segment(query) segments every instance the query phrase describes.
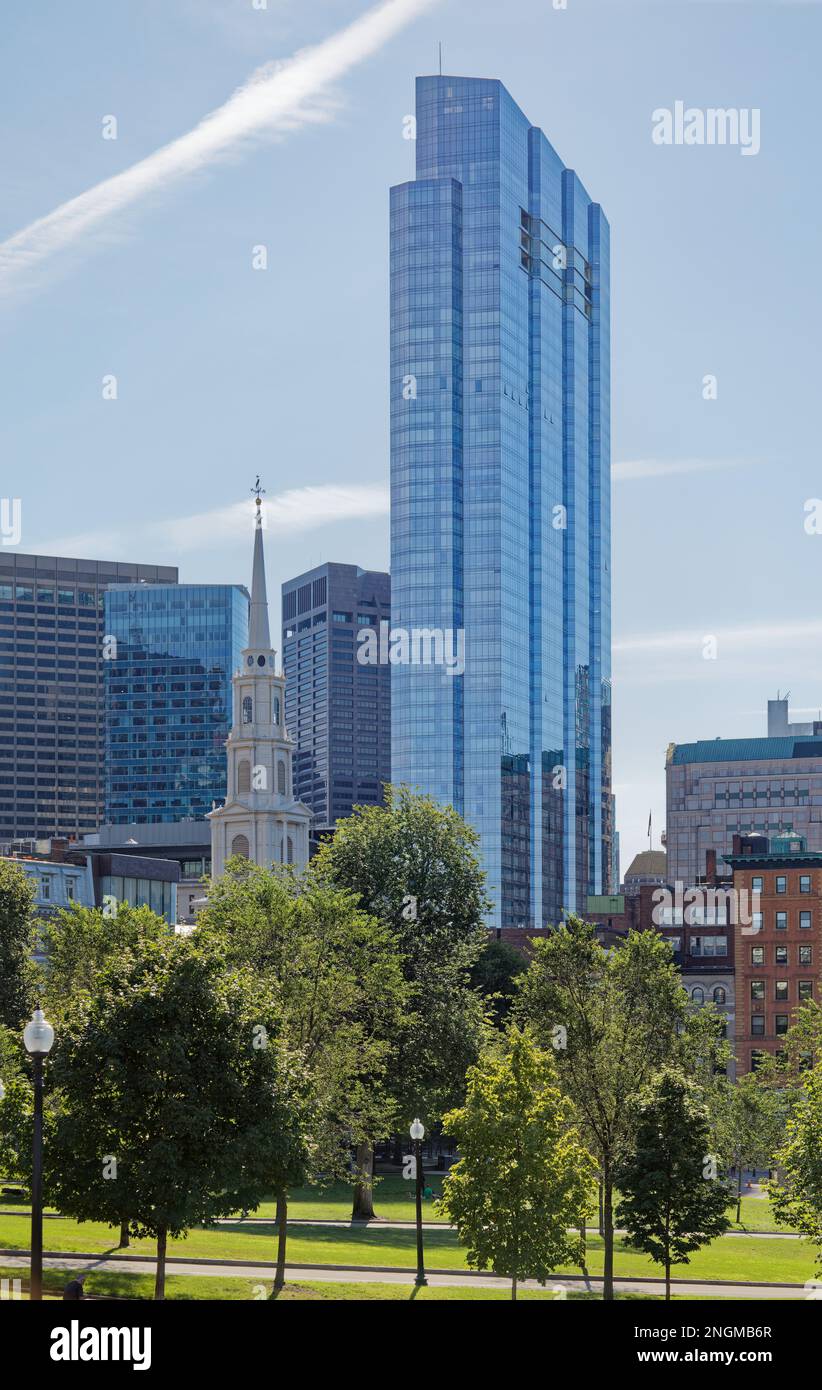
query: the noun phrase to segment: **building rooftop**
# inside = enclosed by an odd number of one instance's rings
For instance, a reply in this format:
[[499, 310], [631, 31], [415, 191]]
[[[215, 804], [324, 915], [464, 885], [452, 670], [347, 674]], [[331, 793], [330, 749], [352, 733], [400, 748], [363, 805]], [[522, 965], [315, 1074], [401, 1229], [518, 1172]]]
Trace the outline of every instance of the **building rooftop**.
[[798, 737], [758, 737], [742, 739], [726, 739], [722, 738], [672, 745], [669, 760], [674, 765], [693, 764], [715, 762], [737, 762], [822, 757], [822, 735]]
[[648, 850], [636, 854], [624, 875], [625, 880], [637, 877], [657, 877], [664, 878], [667, 871], [667, 856], [665, 851], [655, 850]]

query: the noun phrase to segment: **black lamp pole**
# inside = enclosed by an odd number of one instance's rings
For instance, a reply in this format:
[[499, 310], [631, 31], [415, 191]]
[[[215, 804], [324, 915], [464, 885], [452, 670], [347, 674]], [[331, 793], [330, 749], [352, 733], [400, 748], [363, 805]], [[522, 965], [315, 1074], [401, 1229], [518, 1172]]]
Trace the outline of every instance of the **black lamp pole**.
[[34, 1083], [34, 1121], [31, 1232], [31, 1255], [30, 1300], [42, 1300], [43, 1238], [42, 1160], [43, 1090], [43, 1054], [37, 1052], [33, 1055]]
[[415, 1281], [417, 1287], [427, 1286], [424, 1264], [422, 1214], [423, 1181], [421, 1145], [425, 1130], [419, 1120], [415, 1119], [410, 1132], [414, 1144], [416, 1183], [416, 1226], [417, 1248], [417, 1271]]
[[45, 1018], [42, 1010], [38, 1007], [24, 1030], [23, 1037], [25, 1047], [32, 1059], [34, 1087], [34, 1105], [33, 1156], [31, 1199], [31, 1237], [30, 1300], [42, 1300], [43, 1240], [43, 1062], [50, 1050], [54, 1040], [54, 1030]]

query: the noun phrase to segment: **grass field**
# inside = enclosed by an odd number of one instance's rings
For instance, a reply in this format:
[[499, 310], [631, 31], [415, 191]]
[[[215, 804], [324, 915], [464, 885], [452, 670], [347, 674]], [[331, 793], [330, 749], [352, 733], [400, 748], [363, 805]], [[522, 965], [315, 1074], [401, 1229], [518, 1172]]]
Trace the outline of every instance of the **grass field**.
[[[695, 1253], [689, 1265], [675, 1266], [674, 1277], [771, 1282], [803, 1283], [814, 1275], [813, 1250], [802, 1241], [726, 1236]], [[415, 1264], [415, 1231], [375, 1227], [289, 1227], [288, 1261], [292, 1264], [371, 1265], [405, 1269]], [[248, 1222], [206, 1230], [197, 1228], [184, 1240], [170, 1240], [168, 1254], [189, 1259], [275, 1260], [277, 1240], [273, 1228]], [[114, 1252], [118, 1235], [110, 1228], [98, 1223], [82, 1223], [60, 1218], [45, 1223], [44, 1248], [55, 1251]], [[452, 1230], [426, 1231], [426, 1263], [430, 1269], [456, 1270], [466, 1268], [465, 1253]], [[644, 1254], [629, 1250], [617, 1241], [614, 1273], [625, 1276], [658, 1276], [660, 1272]], [[0, 1248], [28, 1249], [29, 1223], [24, 1215], [0, 1218]], [[589, 1237], [587, 1271], [595, 1277], [602, 1269], [602, 1241], [597, 1235]], [[154, 1246], [150, 1240], [133, 1240], [129, 1253], [154, 1255]], [[558, 1268], [557, 1273], [579, 1273], [574, 1266]]]

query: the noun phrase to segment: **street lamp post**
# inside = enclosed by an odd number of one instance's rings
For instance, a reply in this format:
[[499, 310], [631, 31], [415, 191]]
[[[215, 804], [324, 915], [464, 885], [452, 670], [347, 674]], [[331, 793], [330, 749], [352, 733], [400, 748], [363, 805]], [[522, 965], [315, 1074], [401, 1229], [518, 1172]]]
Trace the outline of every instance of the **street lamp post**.
[[30, 1300], [42, 1300], [43, 1223], [42, 1166], [43, 1088], [43, 1061], [51, 1049], [54, 1038], [54, 1030], [45, 1018], [43, 1010], [38, 1007], [24, 1031], [24, 1044], [32, 1058], [34, 1078], [34, 1124], [31, 1229], [31, 1255]]
[[425, 1133], [424, 1127], [419, 1119], [415, 1118], [410, 1128], [410, 1135], [414, 1145], [416, 1188], [416, 1223], [417, 1245], [417, 1272], [415, 1282], [416, 1287], [427, 1286], [427, 1281], [424, 1266], [422, 1220], [422, 1168], [421, 1143]]

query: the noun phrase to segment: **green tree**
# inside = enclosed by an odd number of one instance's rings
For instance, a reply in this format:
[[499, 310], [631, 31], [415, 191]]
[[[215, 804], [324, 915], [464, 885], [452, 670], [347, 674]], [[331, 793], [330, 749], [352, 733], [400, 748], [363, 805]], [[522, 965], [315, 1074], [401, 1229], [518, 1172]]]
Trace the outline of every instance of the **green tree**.
[[83, 994], [91, 994], [105, 968], [128, 952], [138, 950], [143, 942], [169, 939], [173, 933], [167, 922], [146, 906], [135, 907], [122, 902], [114, 913], [75, 904], [57, 913], [44, 923], [43, 933], [48, 962], [44, 992], [46, 1006], [56, 1018]]
[[771, 1184], [769, 1194], [778, 1219], [801, 1232], [817, 1247], [817, 1270], [822, 1276], [822, 1064], [818, 1063], [813, 1069], [805, 1072], [801, 1082], [802, 1101], [795, 1105], [788, 1119], [786, 1141], [775, 1157], [781, 1176], [779, 1181]]
[[689, 1254], [725, 1232], [730, 1224], [727, 1215], [729, 1193], [727, 1183], [719, 1177], [718, 1157], [710, 1152], [711, 1126], [709, 1112], [698, 1085], [675, 1068], [665, 1066], [652, 1080], [635, 1103], [635, 1134], [633, 1151], [616, 1167], [615, 1179], [620, 1195], [617, 1217], [626, 1230], [626, 1244], [642, 1251], [665, 1268], [665, 1300], [670, 1300], [670, 1271], [673, 1263], [689, 1263]]
[[249, 972], [227, 969], [221, 953], [178, 938], [144, 943], [137, 954], [105, 968], [91, 996], [81, 997], [65, 1014], [49, 1072], [64, 1101], [46, 1153], [45, 1190], [62, 1211], [80, 1220], [120, 1221], [127, 1214], [135, 1234], [152, 1236], [157, 1241], [156, 1299], [164, 1296], [167, 1239], [234, 1212], [254, 1209], [275, 1179], [294, 1180], [307, 1158], [307, 1102], [301, 1064], [291, 1056], [279, 1036], [280, 1018]]
[[[463, 1097], [466, 1069], [477, 1058], [486, 1027], [486, 1009], [481, 995], [471, 987], [470, 973], [488, 943], [484, 920], [490, 906], [478, 857], [478, 836], [451, 807], [442, 807], [432, 799], [404, 789], [387, 787], [384, 807], [357, 807], [351, 817], [339, 822], [334, 837], [322, 846], [316, 860], [318, 874], [359, 895], [361, 908], [381, 919], [391, 929], [401, 954], [404, 975], [411, 988], [411, 1004], [404, 1028], [392, 1031], [390, 1074], [394, 1082], [398, 1126], [404, 1130], [416, 1114], [425, 1118], [430, 1126]], [[353, 1215], [372, 1215], [372, 1144], [363, 1142], [357, 1151], [357, 1169], [362, 1179], [355, 1189]]]
[[[321, 880], [312, 870], [299, 877], [287, 871], [262, 869], [243, 860], [232, 860], [222, 878], [211, 886], [207, 905], [198, 918], [198, 937], [223, 942], [229, 962], [249, 967], [277, 1005], [288, 1045], [302, 1057], [315, 1096], [314, 1177], [347, 1177], [351, 1148], [389, 1132], [397, 1110], [387, 1070], [392, 1057], [392, 1038], [404, 1024], [411, 1005], [396, 942], [390, 928], [358, 907], [356, 895]], [[276, 1188], [280, 1243], [277, 1284], [284, 1282], [288, 1184]]]
[[581, 1241], [569, 1234], [569, 1226], [583, 1226], [593, 1201], [594, 1161], [583, 1146], [573, 1122], [573, 1108], [560, 1091], [552, 1054], [537, 1047], [528, 1032], [512, 1028], [503, 1046], [488, 1047], [468, 1073], [465, 1104], [444, 1117], [445, 1131], [456, 1139], [461, 1157], [445, 1178], [439, 1210], [456, 1227], [471, 1268], [491, 1269], [512, 1279], [512, 1300], [521, 1279], [532, 1278], [544, 1283], [556, 1265], [580, 1258]]
[[745, 1073], [734, 1082], [725, 1079], [716, 1123], [717, 1145], [731, 1167], [737, 1169], [736, 1222], [740, 1224], [743, 1175], [743, 1169], [771, 1165], [775, 1151], [784, 1139], [786, 1118], [786, 1102], [782, 1093], [763, 1084], [756, 1073]]
[[506, 1023], [516, 995], [516, 982], [526, 969], [528, 963], [524, 954], [506, 941], [492, 938], [472, 968], [470, 976], [472, 986], [480, 992], [490, 1004], [496, 1024], [501, 1027]]
[[14, 860], [0, 859], [0, 1023], [17, 1030], [29, 1016], [33, 1003], [34, 969], [32, 955], [35, 944], [33, 918], [36, 891], [34, 882]]
[[707, 1009], [692, 1011], [678, 977], [669, 944], [652, 931], [630, 932], [625, 942], [608, 952], [598, 943], [594, 927], [573, 916], [543, 939], [535, 940], [530, 967], [520, 979], [519, 1015], [530, 1023], [540, 1044], [553, 1046], [562, 1087], [575, 1106], [586, 1142], [599, 1163], [603, 1199], [604, 1299], [613, 1299], [614, 1211], [614, 1169], [630, 1152], [635, 1117], [631, 1105], [659, 1067], [672, 1062], [710, 1085], [715, 1070], [726, 1055], [719, 1041], [720, 1020]]

